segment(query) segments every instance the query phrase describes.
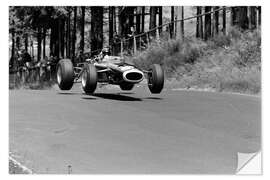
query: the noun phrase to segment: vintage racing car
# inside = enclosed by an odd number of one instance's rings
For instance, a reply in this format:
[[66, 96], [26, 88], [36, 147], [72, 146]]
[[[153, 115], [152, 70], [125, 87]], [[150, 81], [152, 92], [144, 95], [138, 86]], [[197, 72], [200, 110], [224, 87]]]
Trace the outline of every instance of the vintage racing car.
[[114, 56], [109, 56], [107, 55], [101, 59], [97, 57], [90, 59], [86, 59], [86, 62], [77, 64], [74, 68], [72, 61], [69, 59], [63, 59], [58, 62], [57, 69], [57, 81], [58, 85], [61, 90], [70, 90], [72, 87], [74, 82], [81, 82], [82, 88], [87, 95], [95, 92], [97, 85], [97, 83], [119, 85], [122, 90], [132, 90], [135, 84], [139, 83], [146, 77], [148, 81], [148, 86], [151, 93], [159, 93], [162, 91], [164, 83], [164, 73], [162, 68], [160, 65], [156, 64], [151, 65], [150, 69], [146, 70], [143, 70], [137, 67], [132, 63], [125, 62], [124, 57]]

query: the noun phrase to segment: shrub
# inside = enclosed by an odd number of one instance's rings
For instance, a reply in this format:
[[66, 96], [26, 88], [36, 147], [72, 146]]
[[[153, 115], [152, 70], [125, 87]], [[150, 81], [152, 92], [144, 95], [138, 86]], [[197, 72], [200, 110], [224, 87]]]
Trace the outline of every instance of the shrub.
[[186, 39], [182, 42], [175, 40], [163, 40], [160, 42], [153, 42], [145, 51], [135, 54], [132, 58], [137, 66], [144, 68], [148, 68], [151, 64], [156, 63], [161, 64], [165, 70], [166, 77], [170, 79], [176, 79], [178, 86], [183, 87], [208, 88], [213, 88], [219, 91], [229, 91], [249, 93], [259, 93], [261, 86], [260, 80], [261, 78], [260, 72], [261, 60], [261, 37], [260, 30], [242, 32], [237, 29], [233, 28], [225, 35], [221, 34], [206, 42], [193, 38]]

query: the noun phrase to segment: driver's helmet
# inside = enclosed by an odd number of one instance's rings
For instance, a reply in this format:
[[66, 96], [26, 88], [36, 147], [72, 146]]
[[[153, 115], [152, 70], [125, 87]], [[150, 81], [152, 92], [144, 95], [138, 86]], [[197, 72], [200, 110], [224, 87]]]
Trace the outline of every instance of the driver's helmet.
[[109, 57], [110, 53], [110, 49], [108, 47], [104, 47], [102, 50], [102, 55], [104, 56], [108, 55]]
[[23, 53], [22, 50], [19, 50], [18, 52], [18, 56], [21, 57]]

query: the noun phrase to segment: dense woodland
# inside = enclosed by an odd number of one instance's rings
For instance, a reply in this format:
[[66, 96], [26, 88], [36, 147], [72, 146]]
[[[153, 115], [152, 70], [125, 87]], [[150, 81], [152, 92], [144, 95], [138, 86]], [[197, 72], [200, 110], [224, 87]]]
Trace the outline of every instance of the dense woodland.
[[[97, 54], [105, 46], [109, 46], [113, 54], [117, 55], [126, 51], [131, 54], [146, 47], [152, 41], [164, 36], [183, 40], [185, 35], [184, 25], [184, 20], [189, 17], [184, 14], [185, 7], [164, 7], [160, 6], [152, 7], [129, 7], [117, 6], [107, 7], [97, 6], [87, 7], [83, 6], [79, 7], [41, 6], [26, 7], [20, 6], [12, 6], [9, 10], [9, 26], [10, 48], [10, 64], [15, 64], [18, 50], [26, 50], [32, 57], [34, 62], [38, 62], [46, 57], [69, 58], [74, 62], [82, 61], [79, 56], [90, 57]], [[199, 7], [192, 7], [194, 18], [196, 22], [195, 37], [207, 40], [219, 33], [226, 33], [227, 25], [239, 27], [240, 30], [254, 29], [261, 25], [261, 7], [215, 7], [211, 6]], [[164, 8], [169, 8], [169, 18], [164, 16]]]

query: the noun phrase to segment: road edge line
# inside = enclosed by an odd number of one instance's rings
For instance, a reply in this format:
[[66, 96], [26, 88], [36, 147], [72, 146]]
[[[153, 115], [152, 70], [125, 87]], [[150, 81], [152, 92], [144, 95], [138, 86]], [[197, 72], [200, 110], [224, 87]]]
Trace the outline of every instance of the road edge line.
[[10, 156], [9, 155], [9, 160], [13, 162], [13, 163], [19, 167], [24, 171], [30, 174], [33, 174], [33, 171], [25, 166], [23, 165], [12, 157]]

